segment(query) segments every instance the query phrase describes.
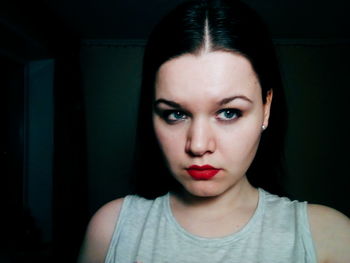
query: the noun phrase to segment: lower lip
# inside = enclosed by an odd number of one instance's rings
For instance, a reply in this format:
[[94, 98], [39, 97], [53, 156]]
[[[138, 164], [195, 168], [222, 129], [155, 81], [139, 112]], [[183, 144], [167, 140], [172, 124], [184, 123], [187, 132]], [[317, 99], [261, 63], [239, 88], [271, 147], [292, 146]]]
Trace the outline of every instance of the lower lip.
[[188, 169], [187, 171], [192, 178], [196, 180], [208, 180], [215, 176], [220, 170], [221, 169], [208, 169], [204, 170], [192, 169]]

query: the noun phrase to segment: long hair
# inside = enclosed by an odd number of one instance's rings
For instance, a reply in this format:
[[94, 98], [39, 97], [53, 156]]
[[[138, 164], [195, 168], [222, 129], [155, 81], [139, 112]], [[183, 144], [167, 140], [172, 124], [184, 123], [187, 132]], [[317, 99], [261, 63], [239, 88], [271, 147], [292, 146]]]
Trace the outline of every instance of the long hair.
[[152, 115], [155, 92], [154, 84], [157, 72], [162, 64], [171, 59], [188, 53], [197, 54], [209, 41], [210, 51], [227, 51], [242, 55], [249, 60], [259, 80], [262, 91], [263, 102], [265, 103], [268, 90], [273, 90], [273, 99], [268, 129], [263, 132], [259, 147], [253, 162], [247, 172], [248, 179], [253, 186], [263, 188], [275, 194], [282, 194], [281, 176], [284, 172], [283, 160], [284, 152], [284, 140], [287, 120], [286, 107], [281, 78], [273, 44], [268, 31], [265, 25], [256, 12], [240, 1], [232, 0], [193, 0], [182, 4], [168, 14], [153, 30], [146, 46], [143, 61], [143, 67], [136, 142], [136, 151], [132, 184], [135, 193], [146, 198], [155, 198], [168, 192], [177, 190], [181, 186], [173, 177], [167, 167], [153, 129]]

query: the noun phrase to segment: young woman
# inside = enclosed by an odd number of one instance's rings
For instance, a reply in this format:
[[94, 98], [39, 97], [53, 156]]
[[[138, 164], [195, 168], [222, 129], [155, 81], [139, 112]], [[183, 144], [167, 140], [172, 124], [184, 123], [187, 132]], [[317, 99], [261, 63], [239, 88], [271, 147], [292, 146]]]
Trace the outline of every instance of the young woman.
[[330, 208], [294, 201], [274, 195], [278, 189], [277, 176], [281, 172], [280, 159], [286, 118], [281, 83], [273, 47], [265, 28], [257, 15], [245, 5], [237, 1], [208, 1], [188, 1], [169, 14], [155, 29], [151, 35], [145, 51], [141, 99], [139, 117], [138, 156], [136, 168], [135, 194], [108, 203], [95, 214], [89, 225], [80, 258], [80, 263], [111, 262], [250, 262], [350, 262], [350, 223], [347, 217]]

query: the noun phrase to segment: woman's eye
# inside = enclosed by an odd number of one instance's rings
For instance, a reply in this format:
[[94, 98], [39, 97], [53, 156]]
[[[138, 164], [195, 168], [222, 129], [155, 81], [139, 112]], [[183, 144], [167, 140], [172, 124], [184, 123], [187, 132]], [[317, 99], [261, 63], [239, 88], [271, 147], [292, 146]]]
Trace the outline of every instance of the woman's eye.
[[236, 119], [242, 116], [242, 114], [240, 110], [234, 109], [224, 109], [218, 112], [217, 118], [220, 120], [227, 121], [231, 120]]
[[178, 111], [165, 111], [163, 115], [164, 119], [169, 122], [171, 123], [183, 120], [187, 118], [186, 114], [184, 112]]

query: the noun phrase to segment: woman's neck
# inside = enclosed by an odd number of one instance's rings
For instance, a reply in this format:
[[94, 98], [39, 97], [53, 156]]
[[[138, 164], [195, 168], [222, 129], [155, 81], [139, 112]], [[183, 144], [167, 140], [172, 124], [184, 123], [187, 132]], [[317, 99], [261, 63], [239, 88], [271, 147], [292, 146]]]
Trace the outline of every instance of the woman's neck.
[[187, 230], [192, 233], [200, 236], [213, 237], [223, 236], [237, 231], [246, 224], [255, 212], [258, 202], [259, 197], [258, 190], [255, 188], [246, 180], [224, 193], [218, 196], [210, 197], [200, 197], [194, 196], [187, 192], [180, 193], [172, 195], [170, 201], [172, 212], [178, 222]]
[[179, 205], [183, 208], [197, 209], [201, 209], [203, 207], [206, 211], [210, 207], [214, 206], [216, 210], [222, 208], [230, 208], [230, 210], [235, 207], [247, 204], [248, 200], [256, 201], [258, 193], [257, 189], [252, 186], [244, 176], [241, 182], [237, 184], [223, 193], [219, 195], [210, 197], [202, 197], [193, 195], [184, 189], [180, 192], [172, 194], [172, 199], [175, 205]]

